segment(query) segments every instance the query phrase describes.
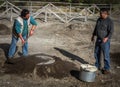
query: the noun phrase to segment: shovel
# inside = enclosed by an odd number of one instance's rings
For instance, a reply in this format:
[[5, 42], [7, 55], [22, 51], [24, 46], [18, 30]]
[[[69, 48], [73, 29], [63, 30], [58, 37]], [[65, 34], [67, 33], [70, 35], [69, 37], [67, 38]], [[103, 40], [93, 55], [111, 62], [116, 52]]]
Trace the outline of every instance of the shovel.
[[[16, 56], [18, 52], [19, 53], [21, 51], [24, 44], [21, 44], [21, 41], [18, 41], [17, 47], [18, 46], [17, 48], [14, 56]], [[30, 37], [29, 35], [25, 40], [25, 44], [27, 42]]]

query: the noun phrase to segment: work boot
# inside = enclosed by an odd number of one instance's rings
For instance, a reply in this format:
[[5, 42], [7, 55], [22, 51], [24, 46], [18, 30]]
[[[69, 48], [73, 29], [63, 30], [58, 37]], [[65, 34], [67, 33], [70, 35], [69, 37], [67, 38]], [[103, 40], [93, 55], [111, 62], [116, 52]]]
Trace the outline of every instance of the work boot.
[[110, 74], [110, 71], [108, 70], [104, 70], [103, 68], [102, 73], [103, 74]]
[[9, 58], [4, 62], [8, 64], [13, 64], [13, 63]]

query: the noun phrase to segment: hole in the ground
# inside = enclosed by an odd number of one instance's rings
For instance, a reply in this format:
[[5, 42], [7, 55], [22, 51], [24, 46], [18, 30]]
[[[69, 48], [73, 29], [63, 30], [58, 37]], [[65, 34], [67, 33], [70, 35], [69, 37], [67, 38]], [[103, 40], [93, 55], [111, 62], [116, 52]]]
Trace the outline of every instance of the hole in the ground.
[[[5, 71], [5, 73], [12, 74], [23, 75], [24, 77], [24, 74], [33, 74], [36, 78], [36, 76], [40, 78], [49, 78], [47, 77], [62, 78], [67, 77], [71, 75], [70, 72], [71, 70], [75, 70], [78, 69], [74, 66], [76, 65], [70, 62], [61, 60], [61, 58], [54, 56], [52, 56], [44, 54], [35, 54], [37, 55], [33, 55], [23, 58], [22, 57], [13, 59], [11, 61], [14, 63], [12, 64], [6, 64], [4, 65]], [[47, 57], [46, 59], [41, 58], [44, 57], [44, 58]]]

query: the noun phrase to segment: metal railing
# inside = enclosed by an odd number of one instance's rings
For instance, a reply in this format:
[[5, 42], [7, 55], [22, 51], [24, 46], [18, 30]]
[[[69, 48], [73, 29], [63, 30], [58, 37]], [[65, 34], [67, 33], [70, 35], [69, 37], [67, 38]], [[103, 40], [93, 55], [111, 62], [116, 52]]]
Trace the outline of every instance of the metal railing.
[[[71, 3], [67, 3], [55, 2], [48, 2], [32, 1], [17, 1], [11, 0], [13, 1], [3, 0], [4, 1], [1, 0], [0, 11], [1, 9], [0, 18], [1, 18], [5, 17], [10, 19], [11, 22], [16, 16], [20, 15], [21, 9], [26, 8], [30, 10], [31, 15], [35, 18], [40, 18], [44, 16], [44, 21], [47, 22], [49, 18], [53, 18], [54, 19], [56, 18], [62, 22], [67, 23], [75, 19], [83, 19], [83, 21], [87, 21], [90, 18], [97, 18], [99, 16], [99, 12], [100, 8], [104, 8], [103, 7], [110, 9], [110, 14], [111, 16], [116, 14], [120, 14], [120, 13], [119, 9], [113, 11], [113, 9], [114, 9], [112, 4], [108, 5], [109, 4], [87, 4], [73, 3], [75, 4]], [[41, 15], [43, 16], [40, 16]]]

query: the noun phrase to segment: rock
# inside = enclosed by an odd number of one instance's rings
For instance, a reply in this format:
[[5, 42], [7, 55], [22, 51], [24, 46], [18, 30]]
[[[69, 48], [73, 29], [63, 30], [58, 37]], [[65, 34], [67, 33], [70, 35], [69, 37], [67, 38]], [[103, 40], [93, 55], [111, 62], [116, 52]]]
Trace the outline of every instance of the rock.
[[115, 67], [118, 69], [120, 69], [120, 66]]
[[46, 64], [37, 65], [34, 71], [34, 75], [36, 78], [36, 75], [40, 77], [41, 78], [47, 78], [51, 77], [56, 78], [62, 78], [70, 76], [70, 71], [76, 69], [74, 64], [66, 61], [64, 61], [57, 57], [54, 57], [55, 61], [55, 62], [50, 63]]

